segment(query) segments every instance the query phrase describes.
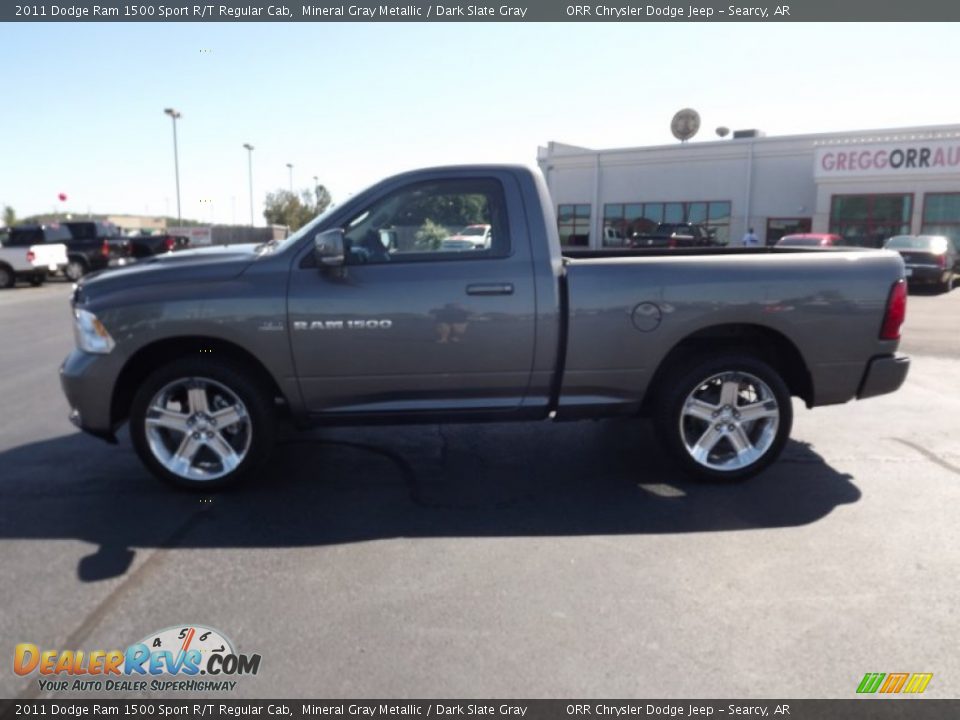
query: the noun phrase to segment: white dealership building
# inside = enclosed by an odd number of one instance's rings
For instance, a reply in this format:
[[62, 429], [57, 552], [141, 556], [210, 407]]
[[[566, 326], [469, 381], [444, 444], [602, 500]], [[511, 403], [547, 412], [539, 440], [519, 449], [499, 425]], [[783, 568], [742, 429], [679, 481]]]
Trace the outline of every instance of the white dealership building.
[[891, 235], [905, 233], [948, 234], [960, 242], [960, 125], [949, 125], [772, 137], [755, 130], [735, 132], [728, 140], [597, 150], [554, 142], [538, 149], [538, 163], [545, 176], [555, 204], [563, 244], [598, 248], [622, 245], [632, 234], [652, 231], [658, 222], [691, 222], [707, 224], [720, 242], [738, 242], [750, 226], [763, 242], [771, 243], [790, 232], [836, 232], [853, 244], [875, 246]]

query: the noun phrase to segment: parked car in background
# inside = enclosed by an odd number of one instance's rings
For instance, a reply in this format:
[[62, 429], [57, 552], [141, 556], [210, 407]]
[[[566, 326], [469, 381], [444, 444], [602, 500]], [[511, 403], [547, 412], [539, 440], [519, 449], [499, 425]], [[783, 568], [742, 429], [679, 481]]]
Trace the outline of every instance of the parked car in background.
[[442, 249], [446, 250], [471, 249], [485, 249], [490, 247], [491, 241], [491, 226], [488, 224], [471, 224], [442, 241]]
[[835, 247], [844, 245], [843, 237], [837, 234], [827, 233], [801, 233], [782, 236], [776, 243], [776, 247]]
[[945, 236], [923, 235], [902, 235], [889, 238], [884, 244], [884, 248], [899, 252], [904, 261], [908, 284], [933, 284], [942, 292], [949, 292], [960, 270], [960, 255], [955, 244]]
[[49, 274], [62, 271], [67, 265], [68, 261], [66, 247], [62, 242], [54, 242], [53, 239], [59, 235], [60, 228], [45, 228], [44, 232], [48, 234], [52, 241], [34, 242], [35, 236], [18, 232], [14, 229], [0, 229], [0, 288], [12, 288], [18, 279], [27, 281], [36, 286], [42, 284]]
[[713, 236], [707, 228], [699, 224], [685, 223], [659, 223], [655, 232], [647, 234], [635, 234], [630, 238], [629, 247], [640, 248], [708, 247], [715, 244]]
[[132, 256], [138, 259], [189, 248], [190, 242], [188, 237], [172, 235], [165, 234], [139, 234], [126, 237], [130, 244]]
[[120, 235], [119, 229], [114, 224], [96, 221], [68, 221], [60, 224], [68, 231], [69, 238], [65, 241], [69, 260], [65, 273], [68, 279], [75, 281], [87, 273], [115, 266], [122, 266], [131, 262], [130, 243]]

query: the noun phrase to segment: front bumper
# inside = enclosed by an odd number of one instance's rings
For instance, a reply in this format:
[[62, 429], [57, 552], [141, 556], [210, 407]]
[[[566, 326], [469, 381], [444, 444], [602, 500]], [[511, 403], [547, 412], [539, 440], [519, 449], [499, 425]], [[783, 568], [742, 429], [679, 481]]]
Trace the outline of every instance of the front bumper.
[[112, 420], [111, 406], [113, 390], [122, 365], [121, 359], [113, 353], [105, 355], [90, 354], [74, 349], [64, 361], [60, 369], [61, 385], [70, 407], [69, 420], [83, 431], [111, 442], [116, 442]]
[[903, 383], [909, 371], [910, 361], [909, 356], [899, 355], [888, 355], [873, 357], [869, 362], [857, 395], [857, 399], [864, 399], [893, 392], [899, 389]]

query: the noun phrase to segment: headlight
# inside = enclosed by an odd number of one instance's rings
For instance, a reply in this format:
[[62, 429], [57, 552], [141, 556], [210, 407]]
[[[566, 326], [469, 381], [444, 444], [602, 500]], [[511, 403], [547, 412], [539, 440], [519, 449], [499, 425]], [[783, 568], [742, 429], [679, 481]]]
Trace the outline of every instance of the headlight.
[[114, 341], [100, 320], [91, 312], [80, 309], [74, 309], [74, 331], [77, 347], [84, 352], [99, 354], [107, 354], [116, 346]]

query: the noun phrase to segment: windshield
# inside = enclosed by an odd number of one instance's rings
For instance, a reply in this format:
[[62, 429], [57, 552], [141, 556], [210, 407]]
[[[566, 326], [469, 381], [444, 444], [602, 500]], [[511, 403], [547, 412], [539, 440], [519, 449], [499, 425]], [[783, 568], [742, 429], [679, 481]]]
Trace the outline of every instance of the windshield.
[[461, 231], [459, 234], [463, 236], [482, 236], [485, 234], [486, 230], [485, 226], [478, 225], [476, 226], [469, 226]]
[[939, 236], [896, 236], [891, 238], [886, 242], [885, 247], [891, 249], [908, 249], [923, 250], [938, 253], [946, 252], [947, 238]]

